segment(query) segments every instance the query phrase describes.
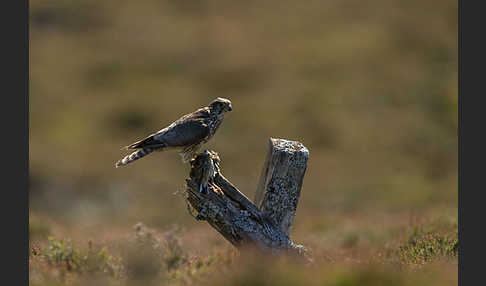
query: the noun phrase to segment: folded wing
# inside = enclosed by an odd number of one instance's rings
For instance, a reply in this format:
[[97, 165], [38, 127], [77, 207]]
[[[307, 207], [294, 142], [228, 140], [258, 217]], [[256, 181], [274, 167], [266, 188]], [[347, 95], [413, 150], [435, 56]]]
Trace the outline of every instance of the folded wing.
[[154, 135], [154, 139], [158, 139], [158, 141], [162, 141], [168, 147], [185, 147], [202, 142], [205, 138], [209, 136], [210, 130], [209, 126], [205, 124], [203, 120], [197, 119], [188, 119], [173, 125], [167, 128], [163, 133]]

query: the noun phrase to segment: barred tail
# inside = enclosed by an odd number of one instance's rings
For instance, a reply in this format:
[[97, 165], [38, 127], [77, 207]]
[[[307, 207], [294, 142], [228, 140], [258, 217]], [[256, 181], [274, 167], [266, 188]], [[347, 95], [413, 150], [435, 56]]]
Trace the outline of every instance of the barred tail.
[[151, 148], [144, 148], [134, 152], [129, 155], [126, 156], [122, 159], [117, 162], [116, 161], [115, 167], [117, 168], [125, 165], [141, 158], [149, 154], [155, 150]]

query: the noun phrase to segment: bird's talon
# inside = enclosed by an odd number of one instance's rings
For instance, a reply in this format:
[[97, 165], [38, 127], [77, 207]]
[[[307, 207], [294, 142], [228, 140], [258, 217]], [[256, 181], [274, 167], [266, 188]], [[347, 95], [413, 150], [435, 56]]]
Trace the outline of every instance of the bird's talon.
[[204, 194], [208, 194], [209, 193], [207, 184], [205, 187], [203, 184], [200, 184], [199, 187], [199, 192]]

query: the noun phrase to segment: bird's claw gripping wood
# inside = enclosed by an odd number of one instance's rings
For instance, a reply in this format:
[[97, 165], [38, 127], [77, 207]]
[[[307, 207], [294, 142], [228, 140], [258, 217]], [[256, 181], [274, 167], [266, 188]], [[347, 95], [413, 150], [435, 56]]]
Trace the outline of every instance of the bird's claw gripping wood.
[[[259, 205], [265, 206], [266, 195], [274, 179], [283, 179], [280, 177], [288, 175], [288, 180], [292, 180], [294, 184], [288, 184], [294, 187], [290, 189], [283, 187], [277, 190], [272, 190], [272, 200], [270, 206], [277, 204], [280, 196], [284, 201], [280, 202], [283, 208], [259, 208], [255, 205], [229, 181], [222, 175], [219, 165], [221, 160], [216, 152], [207, 150], [198, 154], [190, 161], [191, 165], [190, 178], [186, 180], [187, 188], [187, 202], [199, 213], [195, 218], [199, 220], [205, 220], [231, 243], [235, 246], [252, 245], [264, 251], [272, 253], [295, 253], [309, 261], [308, 253], [303, 246], [295, 244], [289, 239], [289, 232], [297, 204], [308, 156], [308, 151], [301, 143], [280, 139], [270, 139], [270, 152], [266, 159], [261, 181], [265, 183], [259, 187]], [[287, 206], [286, 202], [290, 198], [293, 203], [292, 206]], [[283, 159], [287, 160], [278, 160], [279, 164], [273, 159]], [[283, 224], [280, 218], [285, 218]], [[202, 192], [206, 187], [207, 193]], [[280, 209], [283, 213], [278, 213]]]

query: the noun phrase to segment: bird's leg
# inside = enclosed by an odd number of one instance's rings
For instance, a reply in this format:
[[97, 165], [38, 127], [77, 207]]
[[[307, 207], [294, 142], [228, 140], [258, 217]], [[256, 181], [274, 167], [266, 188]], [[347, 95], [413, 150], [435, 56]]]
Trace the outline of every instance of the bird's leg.
[[199, 191], [204, 194], [208, 194], [209, 193], [208, 184], [200, 184], [200, 186]]
[[199, 192], [204, 194], [208, 194], [209, 193], [208, 186], [210, 184], [201, 182], [199, 185]]

